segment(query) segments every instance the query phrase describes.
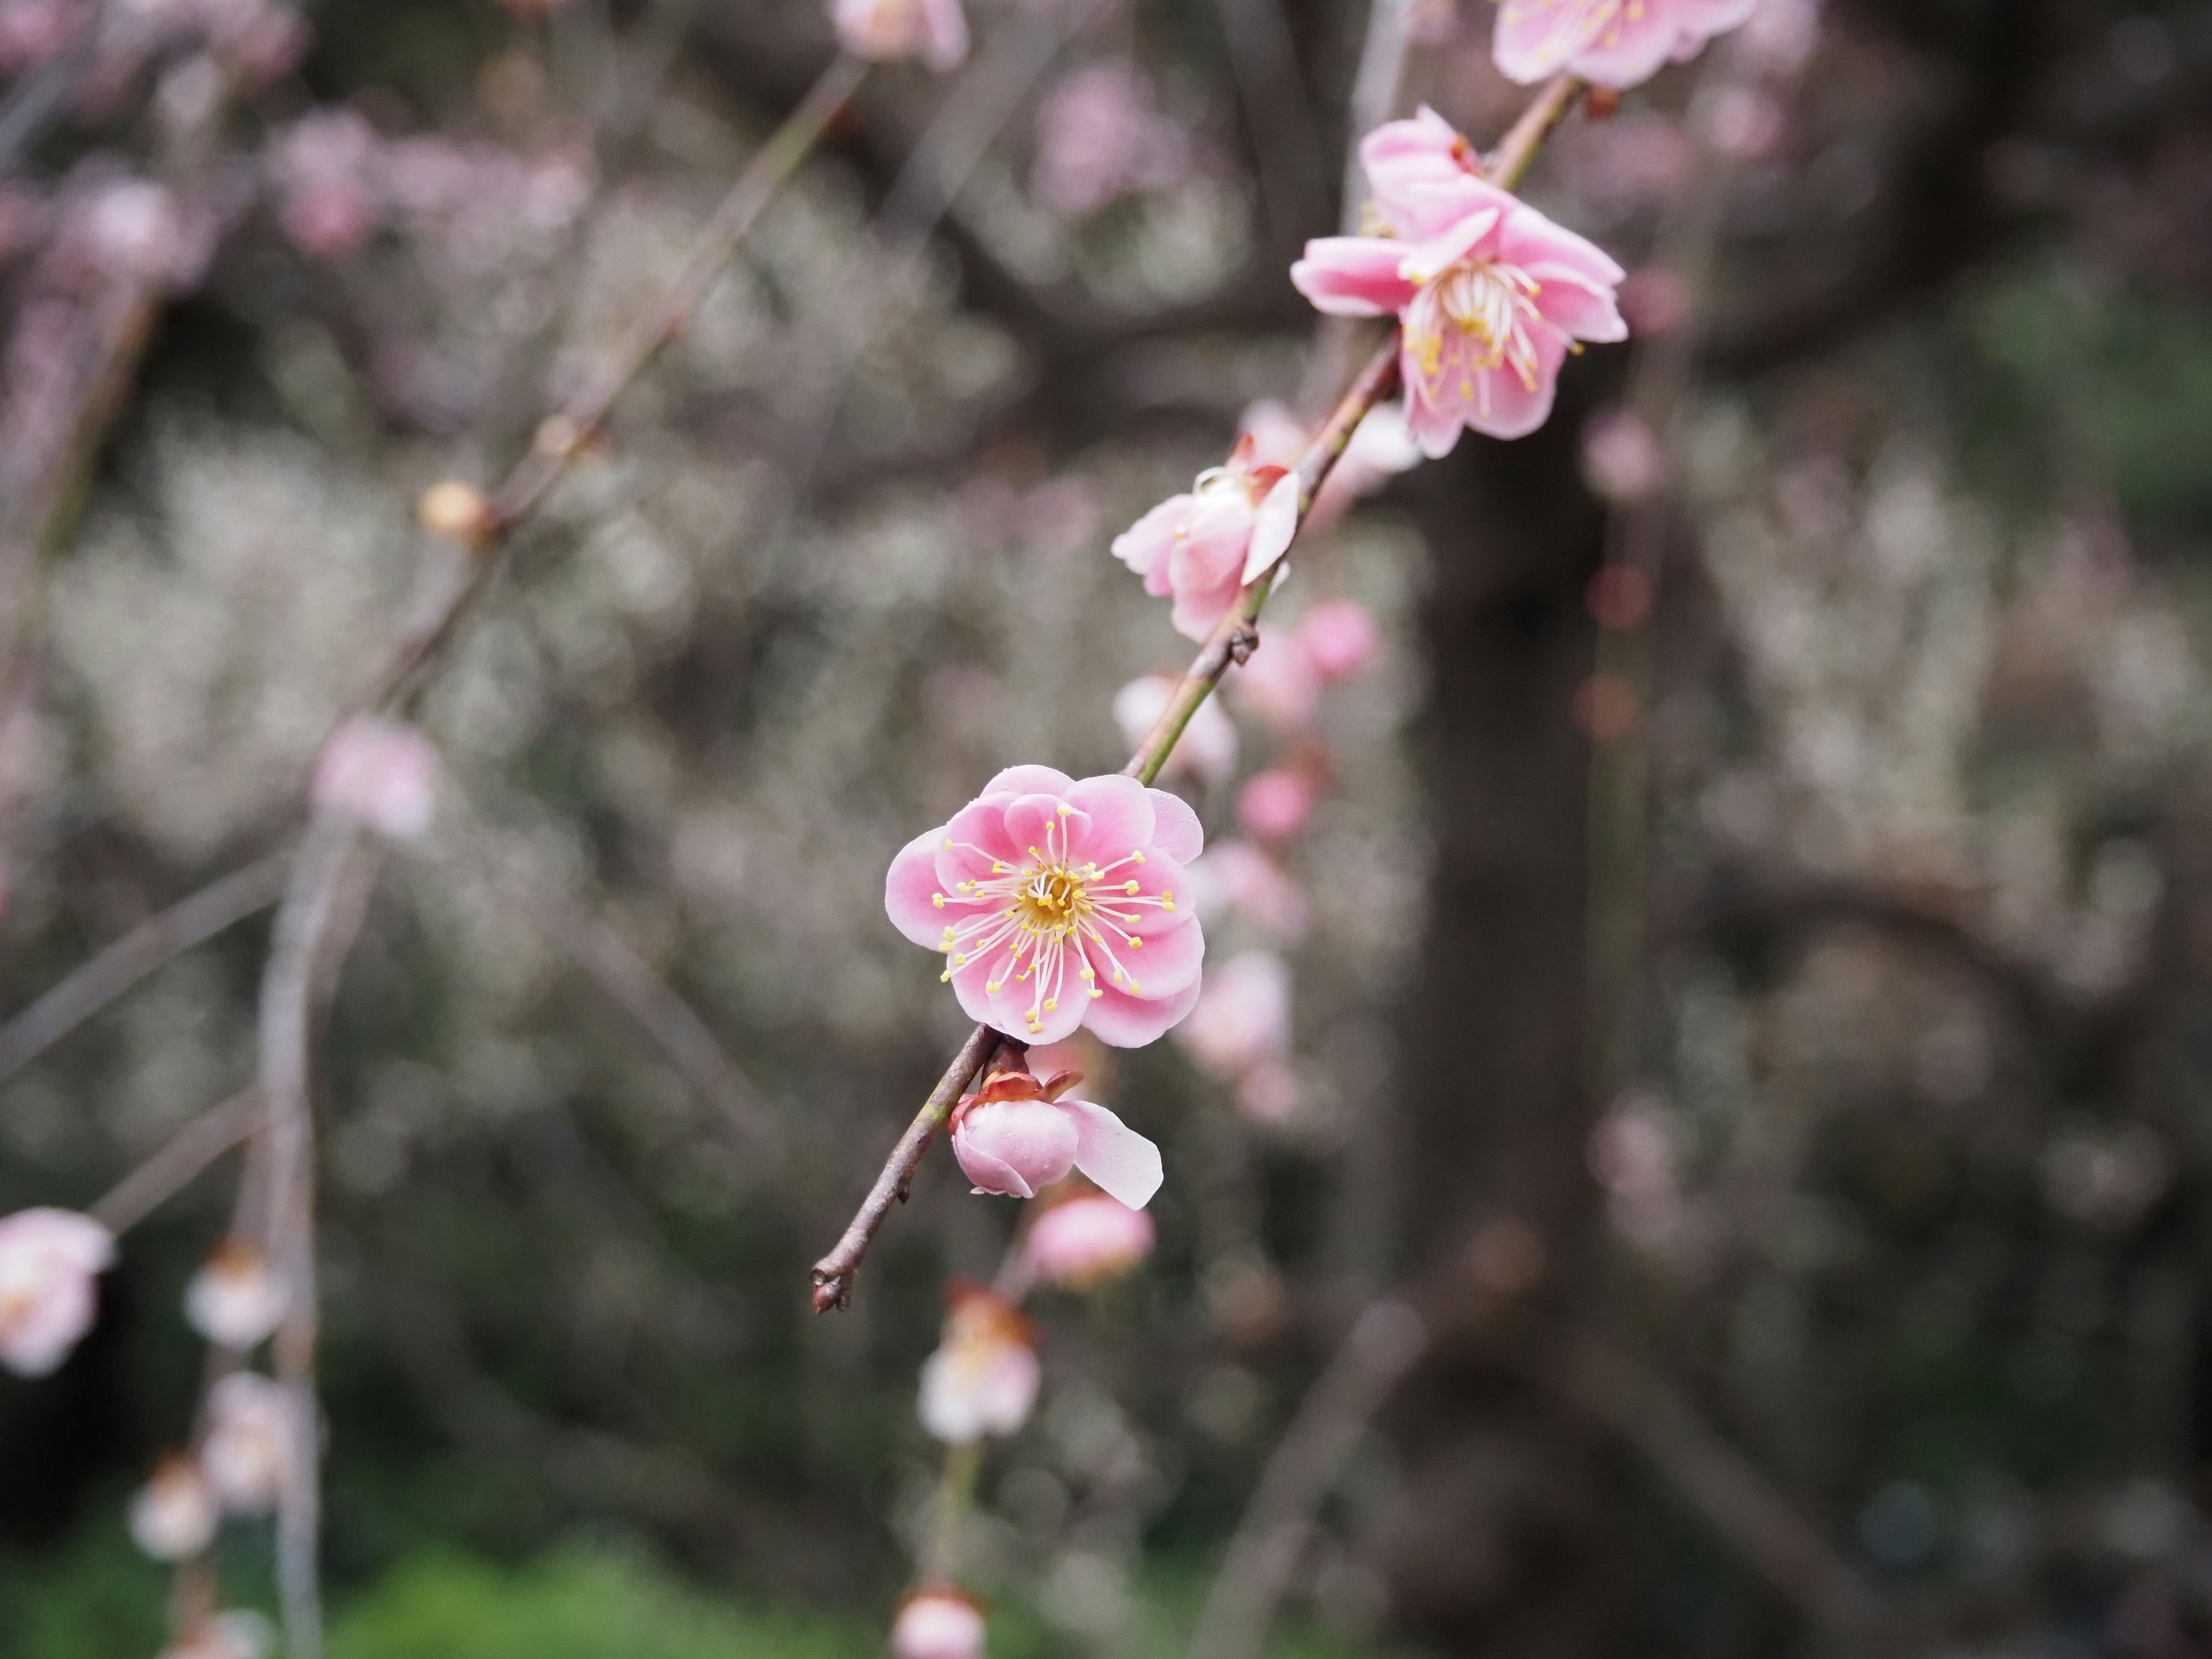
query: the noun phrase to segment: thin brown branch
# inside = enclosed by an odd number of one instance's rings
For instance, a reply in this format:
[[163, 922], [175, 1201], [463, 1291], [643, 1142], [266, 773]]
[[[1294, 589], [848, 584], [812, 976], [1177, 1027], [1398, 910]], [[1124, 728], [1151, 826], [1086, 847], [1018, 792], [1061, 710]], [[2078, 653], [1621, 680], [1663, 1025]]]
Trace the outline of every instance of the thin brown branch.
[[1022, 1047], [988, 1026], [978, 1024], [895, 1146], [859, 1210], [835, 1248], [812, 1267], [814, 1307], [818, 1313], [848, 1306], [859, 1267], [894, 1204], [906, 1201], [913, 1176], [929, 1145], [953, 1107], [1002, 1042], [1018, 1050]]
[[1584, 84], [1571, 74], [1561, 73], [1546, 83], [1485, 162], [1485, 176], [1507, 191], [1516, 188], [1544, 142], [1570, 111]]
[[289, 860], [275, 854], [228, 874], [143, 922], [64, 978], [0, 1028], [0, 1083], [12, 1076], [169, 961], [276, 902], [285, 887]]
[[117, 1236], [124, 1233], [190, 1183], [252, 1132], [258, 1116], [257, 1091], [249, 1087], [191, 1118], [106, 1194], [88, 1207], [87, 1213]]

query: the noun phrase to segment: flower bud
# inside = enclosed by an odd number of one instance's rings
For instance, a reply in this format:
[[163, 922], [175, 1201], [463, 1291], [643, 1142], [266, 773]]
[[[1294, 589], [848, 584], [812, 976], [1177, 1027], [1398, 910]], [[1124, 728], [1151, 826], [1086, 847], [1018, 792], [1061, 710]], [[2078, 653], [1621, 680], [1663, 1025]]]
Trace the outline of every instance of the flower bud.
[[311, 792], [317, 808], [355, 817], [390, 839], [411, 841], [427, 830], [434, 811], [440, 767], [435, 748], [412, 726], [377, 717], [360, 717], [348, 721], [330, 738], [319, 762]]
[[1298, 625], [1298, 635], [1315, 671], [1325, 680], [1346, 680], [1362, 672], [1370, 662], [1377, 648], [1377, 633], [1374, 622], [1364, 606], [1349, 599], [1332, 599], [1312, 605]]
[[1300, 773], [1280, 769], [1261, 773], [1248, 780], [1237, 795], [1238, 818], [1247, 831], [1259, 840], [1279, 842], [1295, 837], [1305, 828], [1313, 810], [1316, 793], [1313, 784]]
[[165, 1457], [146, 1485], [136, 1494], [129, 1508], [128, 1524], [133, 1540], [144, 1553], [158, 1561], [185, 1560], [201, 1553], [213, 1540], [220, 1514], [216, 1496], [196, 1461], [179, 1453]]
[[418, 520], [427, 531], [473, 545], [487, 540], [495, 526], [489, 503], [479, 490], [462, 481], [446, 480], [433, 486], [424, 493], [418, 506]]
[[1006, 1436], [1019, 1431], [1034, 1407], [1042, 1374], [1028, 1323], [1004, 1300], [981, 1287], [957, 1284], [942, 1344], [924, 1365], [917, 1409], [923, 1426], [933, 1436], [951, 1444], [969, 1444], [987, 1434]]
[[257, 1346], [271, 1334], [284, 1314], [288, 1299], [285, 1289], [260, 1252], [246, 1240], [227, 1238], [187, 1283], [184, 1307], [188, 1322], [204, 1337], [219, 1346], [242, 1352]]
[[902, 1605], [893, 1626], [890, 1641], [893, 1659], [983, 1659], [985, 1653], [985, 1620], [977, 1607], [957, 1591], [945, 1587], [918, 1592]]
[[296, 1454], [293, 1405], [281, 1385], [258, 1374], [240, 1371], [222, 1378], [209, 1394], [209, 1425], [202, 1445], [201, 1465], [206, 1480], [224, 1508], [240, 1514], [262, 1513], [274, 1506]]

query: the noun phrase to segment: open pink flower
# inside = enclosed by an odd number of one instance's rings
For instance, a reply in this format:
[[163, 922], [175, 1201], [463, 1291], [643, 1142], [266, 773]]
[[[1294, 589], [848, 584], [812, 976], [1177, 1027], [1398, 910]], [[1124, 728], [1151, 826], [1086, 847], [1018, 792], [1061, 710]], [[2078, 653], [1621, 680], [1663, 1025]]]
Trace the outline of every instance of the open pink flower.
[[1516, 82], [1533, 84], [1564, 70], [1603, 88], [1625, 88], [1648, 80], [1668, 61], [1692, 58], [1711, 37], [1741, 25], [1752, 15], [1757, 0], [1502, 0], [1493, 40], [1493, 57], [1501, 71]]
[[1085, 1289], [1129, 1270], [1150, 1254], [1156, 1236], [1151, 1217], [1108, 1195], [1085, 1194], [1051, 1206], [1032, 1221], [1024, 1242], [1024, 1255], [1030, 1271], [1040, 1279], [1073, 1289]]
[[1144, 579], [1148, 593], [1173, 598], [1172, 625], [1188, 638], [1203, 641], [1233, 604], [1248, 575], [1267, 568], [1286, 550], [1297, 528], [1297, 486], [1295, 477], [1279, 466], [1256, 465], [1255, 441], [1249, 433], [1237, 442], [1227, 465], [1200, 474], [1190, 492], [1176, 495], [1155, 507], [1111, 544], [1113, 554]]
[[880, 62], [916, 56], [931, 69], [943, 71], [957, 67], [968, 54], [969, 35], [960, 0], [834, 0], [831, 16], [842, 46], [855, 56]]
[[886, 878], [885, 908], [908, 939], [945, 953], [945, 974], [969, 1016], [1029, 1043], [1055, 1043], [1085, 1025], [1109, 1046], [1138, 1048], [1156, 1039], [1185, 1015], [1197, 997], [1205, 942], [1190, 904], [1186, 866], [1203, 848], [1197, 817], [1180, 798], [1117, 775], [1075, 781], [1054, 769], [1028, 764], [1004, 770], [947, 823], [915, 838], [896, 856]]
[[1105, 1192], [1134, 1209], [1142, 1209], [1163, 1182], [1163, 1167], [1158, 1147], [1106, 1109], [1091, 1103], [1060, 1097], [1081, 1079], [1075, 1072], [1061, 1072], [1040, 1080], [1018, 1065], [995, 1072], [977, 1091], [961, 1099], [951, 1115], [953, 1152], [978, 1193], [1029, 1198], [1079, 1170]]
[[0, 1218], [0, 1364], [26, 1377], [43, 1376], [55, 1370], [92, 1324], [96, 1309], [96, 1278], [114, 1259], [114, 1239], [108, 1229], [83, 1214], [50, 1207], [34, 1207]]
[[985, 1659], [985, 1617], [974, 1603], [957, 1590], [940, 1587], [919, 1591], [902, 1605], [893, 1625], [890, 1640], [892, 1659]]
[[942, 1344], [923, 1366], [918, 1411], [924, 1426], [934, 1437], [952, 1444], [970, 1444], [985, 1435], [1011, 1436], [1027, 1421], [1038, 1392], [1041, 1373], [1030, 1326], [1006, 1301], [978, 1285], [956, 1281]]
[[1578, 341], [1616, 341], [1627, 335], [1614, 300], [1624, 271], [1600, 249], [1480, 177], [1478, 160], [1467, 140], [1425, 107], [1415, 119], [1385, 124], [1363, 143], [1362, 154], [1382, 234], [1313, 240], [1291, 272], [1294, 283], [1324, 313], [1347, 316], [1399, 315], [1403, 329], [1402, 367], [1407, 432], [1431, 459], [1449, 453], [1463, 426], [1504, 439], [1522, 436], [1541, 427], [1552, 409], [1559, 366]]

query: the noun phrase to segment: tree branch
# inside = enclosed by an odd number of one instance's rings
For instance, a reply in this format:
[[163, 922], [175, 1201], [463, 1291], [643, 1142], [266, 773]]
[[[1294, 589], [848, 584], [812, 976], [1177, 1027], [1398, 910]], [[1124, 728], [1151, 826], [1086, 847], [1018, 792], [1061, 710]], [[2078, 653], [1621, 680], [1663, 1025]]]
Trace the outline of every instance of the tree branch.
[[258, 1115], [257, 1091], [248, 1087], [191, 1118], [85, 1212], [116, 1236], [126, 1232], [252, 1133]]

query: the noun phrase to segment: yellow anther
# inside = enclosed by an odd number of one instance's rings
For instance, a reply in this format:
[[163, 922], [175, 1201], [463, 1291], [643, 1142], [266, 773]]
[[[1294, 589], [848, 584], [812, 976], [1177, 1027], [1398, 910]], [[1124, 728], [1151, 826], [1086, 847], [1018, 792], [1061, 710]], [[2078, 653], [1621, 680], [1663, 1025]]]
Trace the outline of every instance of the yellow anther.
[[1103, 989], [1094, 988], [1088, 990], [1088, 996], [1094, 1000], [1103, 998], [1104, 994]]
[[996, 995], [1003, 988], [1003, 982], [997, 981], [988, 981], [985, 988], [988, 995]]
[[1141, 937], [1132, 934], [1127, 937], [1127, 944], [1131, 949], [1141, 949], [1143, 943]]
[[1126, 883], [1124, 890], [1127, 895], [1134, 896], [1139, 892], [1139, 882], [1133, 878]]
[[1133, 861], [1140, 865], [1144, 864], [1146, 860], [1144, 854], [1139, 851], [1130, 854]]
[[940, 982], [949, 982], [951, 975], [949, 969], [940, 974]]
[[968, 959], [963, 953], [956, 953], [953, 957], [953, 965], [956, 969], [963, 968], [968, 964]]
[[940, 891], [933, 893], [933, 906], [942, 910], [945, 902], [945, 895]]
[[1070, 813], [1073, 809], [1069, 805], [1064, 803], [1055, 803], [1055, 810], [1057, 814], [1063, 817]]
[[1047, 1000], [1042, 1006], [1045, 1012], [1056, 1012], [1057, 1006], [1056, 1000]]
[[948, 925], [943, 931], [942, 936], [945, 942], [949, 945], [957, 939], [957, 929]]
[[1085, 981], [1091, 981], [1095, 980], [1095, 971], [1086, 963], [1079, 969], [1079, 975]]

